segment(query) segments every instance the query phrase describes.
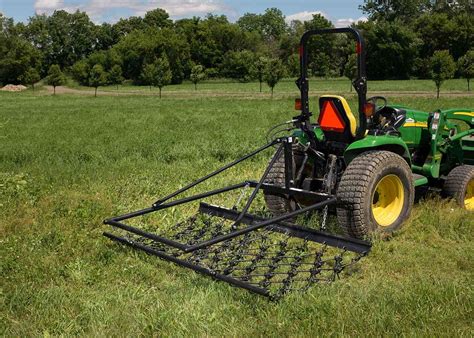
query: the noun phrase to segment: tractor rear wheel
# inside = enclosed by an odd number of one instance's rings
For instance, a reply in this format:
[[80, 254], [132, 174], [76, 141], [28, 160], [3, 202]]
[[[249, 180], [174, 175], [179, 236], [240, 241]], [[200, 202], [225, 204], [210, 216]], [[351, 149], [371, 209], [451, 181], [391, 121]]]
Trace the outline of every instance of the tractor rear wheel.
[[398, 154], [388, 151], [369, 151], [361, 154], [351, 161], [343, 174], [337, 190], [337, 195], [339, 202], [337, 209], [338, 222], [344, 229], [349, 236], [362, 239], [371, 233], [377, 231], [385, 233], [390, 233], [401, 227], [402, 223], [409, 217], [414, 201], [414, 187], [411, 169], [406, 161]]
[[468, 210], [474, 210], [474, 166], [470, 165], [461, 165], [451, 170], [446, 179], [444, 183], [443, 192], [444, 196], [455, 199], [460, 206], [465, 208]]
[[[268, 209], [274, 216], [279, 216], [299, 209], [297, 201], [282, 194], [276, 194], [264, 193], [265, 202]], [[285, 165], [284, 152], [282, 152], [271, 169], [264, 183], [272, 184], [278, 186], [285, 186]], [[304, 152], [301, 146], [297, 144], [292, 144], [293, 162], [293, 171], [291, 179], [294, 180], [298, 169], [302, 164], [304, 156]]]

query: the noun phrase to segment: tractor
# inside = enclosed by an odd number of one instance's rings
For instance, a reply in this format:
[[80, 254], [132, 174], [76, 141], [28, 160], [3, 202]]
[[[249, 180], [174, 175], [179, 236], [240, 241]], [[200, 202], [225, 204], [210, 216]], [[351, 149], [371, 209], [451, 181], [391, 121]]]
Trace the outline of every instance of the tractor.
[[[150, 207], [104, 220], [113, 229], [103, 233], [107, 238], [235, 286], [275, 299], [295, 290], [306, 291], [313, 283], [334, 281], [344, 271], [370, 252], [372, 232], [390, 233], [399, 228], [410, 214], [415, 199], [415, 188], [423, 186], [437, 189], [466, 209], [474, 210], [474, 109], [454, 109], [423, 112], [396, 105], [389, 105], [383, 96], [367, 97], [364, 41], [359, 31], [351, 28], [309, 30], [302, 36], [300, 46], [300, 76], [296, 82], [301, 94], [294, 106], [300, 113], [291, 120], [276, 126], [269, 131], [272, 136], [267, 144], [155, 201]], [[346, 99], [337, 95], [319, 96], [319, 113], [316, 120], [309, 108], [308, 41], [313, 35], [349, 34], [356, 40], [357, 76], [353, 83], [358, 99], [358, 123]], [[191, 195], [189, 191], [227, 170], [274, 147], [276, 151], [258, 181], [250, 180]], [[194, 215], [178, 221], [175, 225], [143, 226], [153, 220], [152, 215], [169, 210], [171, 215], [179, 215], [174, 209], [185, 207], [183, 215], [193, 209], [188, 205], [199, 201], [198, 208]], [[240, 192], [235, 203], [229, 207], [206, 203], [201, 199]], [[326, 220], [329, 212], [335, 212], [344, 234], [327, 231]], [[314, 224], [300, 225], [301, 218], [311, 219], [314, 211], [319, 211], [319, 229]], [[267, 212], [260, 212], [254, 203], [261, 191]], [[130, 223], [139, 218], [143, 220], [137, 224]], [[168, 219], [167, 215], [158, 217], [162, 221]], [[292, 131], [279, 137], [281, 131]]]
[[[363, 238], [375, 231], [389, 233], [399, 228], [410, 214], [414, 202], [415, 188], [424, 186], [440, 190], [445, 197], [454, 198], [460, 206], [474, 211], [474, 109], [453, 109], [424, 112], [398, 105], [389, 105], [385, 97], [377, 96], [366, 98], [367, 89], [365, 65], [364, 41], [359, 32], [350, 28], [308, 31], [302, 36], [300, 49], [301, 73], [296, 83], [301, 92], [301, 97], [295, 101], [295, 108], [302, 111], [292, 122], [297, 129], [292, 135], [297, 141], [293, 146], [291, 158], [293, 171], [289, 174], [294, 186], [301, 189], [337, 195], [337, 218], [339, 224], [350, 237]], [[359, 125], [345, 98], [337, 95], [324, 95], [319, 98], [319, 115], [317, 121], [312, 121], [309, 102], [307, 69], [308, 65], [307, 41], [313, 35], [339, 33], [351, 33], [357, 41], [358, 72], [353, 84], [358, 96]], [[275, 214], [279, 215], [293, 211], [305, 204], [305, 200], [283, 195], [265, 194], [267, 207]], [[286, 174], [281, 156], [270, 172], [269, 183], [281, 185]]]

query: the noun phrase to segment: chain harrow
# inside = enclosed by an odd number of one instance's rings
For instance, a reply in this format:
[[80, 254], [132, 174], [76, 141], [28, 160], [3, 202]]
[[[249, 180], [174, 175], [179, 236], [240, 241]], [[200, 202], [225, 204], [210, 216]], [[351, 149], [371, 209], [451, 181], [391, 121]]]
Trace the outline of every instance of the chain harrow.
[[[166, 254], [188, 263], [205, 269], [209, 275], [223, 275], [240, 282], [260, 288], [273, 300], [279, 299], [290, 291], [305, 291], [316, 283], [329, 283], [333, 281], [345, 270], [352, 266], [363, 257], [366, 253], [358, 253], [311, 241], [307, 239], [294, 237], [287, 233], [275, 230], [269, 226], [222, 242], [188, 253], [144, 237], [126, 232], [124, 236], [130, 244], [138, 244], [143, 247]], [[235, 230], [230, 227], [233, 222], [227, 219], [200, 212], [193, 216], [160, 233], [162, 236], [191, 245]], [[115, 229], [116, 232], [124, 232], [120, 229]]]

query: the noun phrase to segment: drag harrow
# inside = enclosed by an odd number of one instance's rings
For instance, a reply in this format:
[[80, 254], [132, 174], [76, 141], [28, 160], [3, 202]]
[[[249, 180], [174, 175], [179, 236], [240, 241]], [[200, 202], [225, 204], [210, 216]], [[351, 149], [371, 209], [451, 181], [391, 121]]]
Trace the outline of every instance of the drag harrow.
[[[267, 176], [279, 153], [284, 152], [285, 158], [291, 158], [291, 137], [280, 138], [194, 182], [156, 202], [149, 208], [103, 221], [114, 229], [110, 232], [103, 232], [110, 239], [211, 277], [277, 300], [290, 291], [304, 291], [317, 282], [332, 282], [346, 269], [357, 262], [370, 251], [370, 243], [357, 239], [348, 238], [291, 223], [297, 216], [307, 214], [315, 210], [322, 210], [326, 207], [336, 203], [336, 198], [332, 195], [291, 188], [291, 181], [287, 179], [284, 187], [265, 183]], [[168, 201], [178, 195], [210, 178], [275, 145], [279, 146], [276, 154], [259, 181], [248, 181], [188, 197]], [[160, 228], [151, 232], [145, 230], [141, 227], [125, 224], [124, 221], [134, 219], [169, 208], [200, 200], [204, 198], [241, 189], [241, 193], [233, 207], [229, 208], [200, 202], [197, 212], [190, 217], [172, 226]], [[269, 217], [248, 212], [259, 191], [284, 194], [288, 196], [302, 196], [313, 201], [310, 205], [277, 217]], [[239, 211], [239, 205], [248, 192], [251, 192], [243, 208]], [[287, 173], [290, 169], [291, 161], [285, 161]]]

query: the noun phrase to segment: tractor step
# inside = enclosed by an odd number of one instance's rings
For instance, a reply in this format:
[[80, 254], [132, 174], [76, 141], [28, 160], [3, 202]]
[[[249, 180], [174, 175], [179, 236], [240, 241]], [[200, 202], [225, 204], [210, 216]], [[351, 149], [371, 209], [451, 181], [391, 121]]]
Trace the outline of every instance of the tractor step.
[[413, 174], [414, 186], [416, 187], [428, 184], [428, 178], [422, 175], [418, 174]]
[[[250, 226], [264, 222], [266, 218], [246, 213], [242, 219], [241, 225], [235, 230], [232, 226], [240, 215], [238, 211], [201, 202], [197, 214], [159, 233], [151, 233], [132, 227], [115, 227], [113, 223], [114, 232], [105, 232], [104, 235], [110, 239], [211, 277], [276, 300], [291, 291], [305, 291], [314, 284], [319, 282], [328, 283], [333, 281], [344, 271], [350, 273], [353, 266], [370, 251], [371, 244], [367, 242], [335, 235], [285, 222], [274, 223], [210, 245], [188, 252], [184, 248], [208, 241], [223, 235], [235, 233]], [[169, 244], [182, 243], [182, 248]]]

